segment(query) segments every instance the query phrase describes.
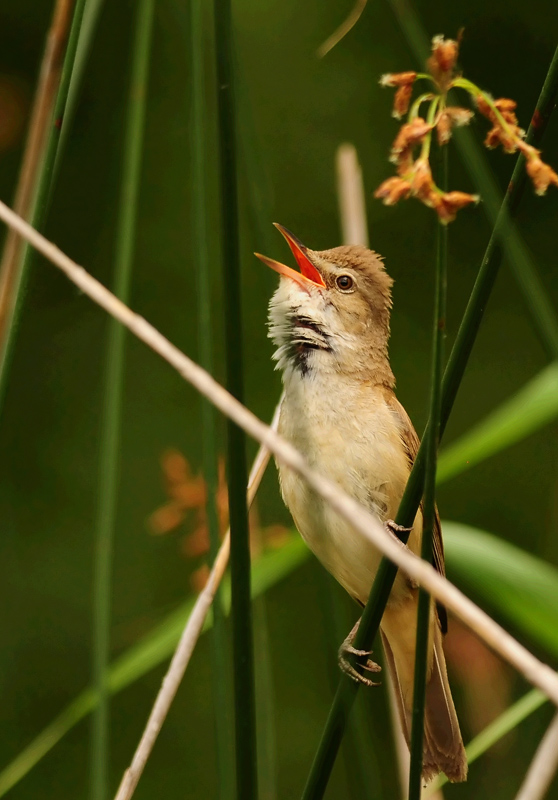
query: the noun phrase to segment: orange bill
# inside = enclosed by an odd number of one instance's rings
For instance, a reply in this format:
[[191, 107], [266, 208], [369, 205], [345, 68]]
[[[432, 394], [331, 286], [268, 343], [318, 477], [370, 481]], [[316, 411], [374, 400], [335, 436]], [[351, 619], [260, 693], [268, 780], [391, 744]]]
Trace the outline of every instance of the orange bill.
[[275, 227], [279, 230], [287, 241], [293, 253], [301, 271], [300, 273], [293, 269], [275, 260], [262, 255], [258, 253], [254, 253], [261, 261], [281, 275], [288, 277], [296, 282], [303, 288], [308, 289], [308, 283], [322, 287], [326, 287], [323, 279], [319, 272], [307, 256], [307, 248], [289, 231], [278, 223], [274, 223]]

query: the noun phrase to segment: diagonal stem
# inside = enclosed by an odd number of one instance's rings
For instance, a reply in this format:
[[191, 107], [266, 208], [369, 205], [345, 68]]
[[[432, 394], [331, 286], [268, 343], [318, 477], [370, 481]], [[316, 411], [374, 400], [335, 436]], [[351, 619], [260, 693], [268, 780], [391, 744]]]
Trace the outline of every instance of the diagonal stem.
[[543, 800], [554, 778], [558, 765], [558, 714], [555, 715], [538, 747], [525, 779], [515, 800]]
[[[501, 239], [504, 235], [509, 218], [517, 209], [526, 184], [526, 178], [523, 167], [524, 159], [519, 155], [493, 231], [484, 256], [444, 374], [440, 421], [440, 438], [442, 437], [472, 350], [502, 259]], [[350, 709], [358, 690], [359, 685], [342, 676], [303, 795], [304, 800], [316, 800], [323, 797], [345, 729]], [[397, 572], [397, 567], [384, 558], [381, 562], [354, 641], [355, 649], [369, 650], [376, 634]], [[554, 55], [539, 97], [527, 136], [528, 143], [535, 144], [542, 140], [558, 91], [558, 57]], [[404, 527], [412, 525], [422, 497], [424, 474], [424, 441], [428, 434], [428, 425], [398, 510], [396, 523]]]

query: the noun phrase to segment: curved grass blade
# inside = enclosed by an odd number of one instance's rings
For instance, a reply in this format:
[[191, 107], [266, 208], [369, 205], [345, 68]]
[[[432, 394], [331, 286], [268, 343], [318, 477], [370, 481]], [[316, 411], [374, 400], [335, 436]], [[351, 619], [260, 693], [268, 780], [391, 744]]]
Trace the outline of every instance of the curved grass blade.
[[474, 597], [497, 614], [525, 638], [544, 648], [555, 657], [558, 657], [558, 569], [539, 558], [493, 535], [469, 526], [453, 522], [444, 521], [443, 530], [449, 578], [467, 593]]
[[[467, 758], [469, 766], [475, 761], [508, 733], [513, 730], [525, 719], [546, 703], [549, 699], [537, 689], [533, 689], [526, 694], [512, 705], [475, 737], [466, 747]], [[428, 787], [424, 792], [422, 797], [426, 800], [442, 788], [448, 781], [445, 775], [441, 774]]]
[[[195, 601], [192, 597], [182, 604], [136, 644], [123, 653], [109, 668], [107, 679], [108, 691], [113, 695], [126, 688], [172, 655]], [[81, 720], [91, 713], [98, 703], [98, 695], [91, 686], [81, 693], [0, 773], [0, 798], [4, 795], [17, 783], [52, 749], [59, 740]], [[297, 534], [279, 549], [265, 553], [254, 562], [252, 572], [252, 597], [258, 597], [286, 577], [309, 557], [310, 552]], [[230, 609], [230, 581], [226, 579], [223, 585], [223, 601], [226, 614]], [[212, 619], [208, 618], [203, 630], [211, 629]]]
[[523, 439], [558, 417], [558, 363], [553, 363], [543, 370], [516, 393], [497, 408], [487, 417], [442, 451], [439, 458], [438, 475], [438, 483], [449, 480], [504, 449]]

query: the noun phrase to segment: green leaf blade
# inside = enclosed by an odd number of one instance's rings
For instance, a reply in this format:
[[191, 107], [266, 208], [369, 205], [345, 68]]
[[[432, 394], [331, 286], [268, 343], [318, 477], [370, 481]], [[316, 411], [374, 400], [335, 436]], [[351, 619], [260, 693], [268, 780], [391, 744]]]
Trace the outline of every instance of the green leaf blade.
[[525, 637], [543, 647], [553, 656], [558, 657], [558, 569], [525, 551], [497, 537], [469, 526], [445, 521], [443, 526], [447, 565], [449, 578], [467, 593], [486, 605]]
[[558, 363], [553, 363], [543, 370], [512, 397], [496, 409], [486, 418], [441, 453], [438, 464], [438, 482], [447, 481], [493, 455], [525, 438], [558, 417]]

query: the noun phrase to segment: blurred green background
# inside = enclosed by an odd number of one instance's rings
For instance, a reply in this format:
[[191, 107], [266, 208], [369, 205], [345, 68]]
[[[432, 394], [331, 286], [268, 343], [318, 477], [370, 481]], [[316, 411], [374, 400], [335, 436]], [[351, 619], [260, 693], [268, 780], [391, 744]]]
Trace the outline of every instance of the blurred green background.
[[[269, 420], [281, 389], [266, 335], [267, 304], [277, 278], [251, 255], [256, 250], [286, 261], [286, 247], [270, 223], [279, 220], [315, 250], [340, 244], [334, 165], [335, 150], [342, 141], [352, 141], [359, 151], [367, 195], [371, 246], [385, 256], [387, 269], [395, 279], [391, 355], [399, 396], [420, 432], [425, 424], [428, 396], [435, 221], [431, 212], [413, 201], [388, 209], [372, 198], [373, 189], [392, 172], [386, 158], [397, 127], [390, 115], [392, 92], [377, 85], [381, 73], [409, 69], [416, 64], [388, 2], [370, 1], [358, 25], [324, 60], [317, 60], [316, 49], [348, 14], [352, 2], [273, 0], [257, 3], [239, 0], [234, 4], [241, 160], [242, 254], [247, 406]], [[0, 424], [0, 559], [2, 603], [0, 767], [9, 762], [90, 680], [92, 558], [97, 486], [99, 424], [107, 318], [51, 266], [35, 258]], [[115, 543], [112, 647], [116, 657], [190, 594], [189, 576], [201, 563], [183, 556], [182, 543], [191, 522], [160, 538], [150, 534], [146, 520], [166, 499], [160, 459], [167, 447], [179, 448], [197, 473], [201, 462], [200, 402], [195, 392], [157, 357], [130, 336], [127, 347], [117, 533]], [[157, 0], [131, 305], [189, 355], [197, 359], [195, 252], [192, 243], [190, 28], [188, 2]], [[104, 4], [46, 228], [47, 236], [107, 285], [111, 279], [135, 2]], [[332, 697], [335, 661], [321, 567], [312, 559], [265, 595], [277, 746], [277, 798], [299, 797]], [[526, 128], [558, 37], [558, 7], [550, 0], [469, 0], [443, 4], [431, 1], [414, 3], [429, 36], [465, 29], [460, 61], [466, 75], [497, 96], [515, 97], [521, 124]], [[558, 440], [554, 424], [440, 488], [441, 516], [488, 530], [558, 565]], [[447, 432], [447, 442], [462, 434], [548, 363], [511, 273], [504, 264]], [[208, 798], [217, 796], [209, 639], [203, 637], [137, 791], [137, 798]], [[4, 0], [0, 8], [0, 118], [14, 119], [12, 134], [0, 142], [0, 199], [11, 202], [24, 142], [24, 126], [16, 122], [32, 97], [53, 3], [43, 0]], [[550, 716], [545, 708], [472, 768], [468, 785], [446, 789], [448, 798], [507, 798], [514, 795]], [[15, 800], [87, 797], [90, 724], [81, 722], [9, 795]], [[483, 207], [462, 211], [450, 232], [448, 342], [450, 346], [490, 232]], [[135, 747], [163, 673], [162, 666], [120, 694], [112, 703], [111, 779], [114, 789]], [[518, 220], [551, 297], [558, 298], [556, 243], [558, 191], [541, 200], [528, 188]], [[215, 114], [210, 19], [207, 28], [208, 176], [211, 182], [210, 253], [213, 265], [216, 373], [223, 380]], [[370, 798], [395, 798], [396, 793], [384, 689], [359, 697], [371, 724]], [[261, 524], [292, 524], [278, 494], [275, 471], [268, 471], [258, 502]], [[340, 757], [331, 782], [329, 798], [352, 798], [351, 780]], [[452, 149], [449, 185], [468, 191], [474, 189], [466, 170]], [[543, 144], [546, 161], [558, 166], [558, 119], [555, 114]], [[514, 160], [495, 151], [489, 159], [499, 184], [505, 188]], [[513, 698], [525, 688], [509, 671], [491, 664]], [[463, 653], [456, 645], [461, 668], [454, 682], [458, 706], [465, 708]], [[466, 741], [476, 732], [474, 704], [461, 714]], [[481, 120], [472, 129], [481, 141], [486, 127]]]

